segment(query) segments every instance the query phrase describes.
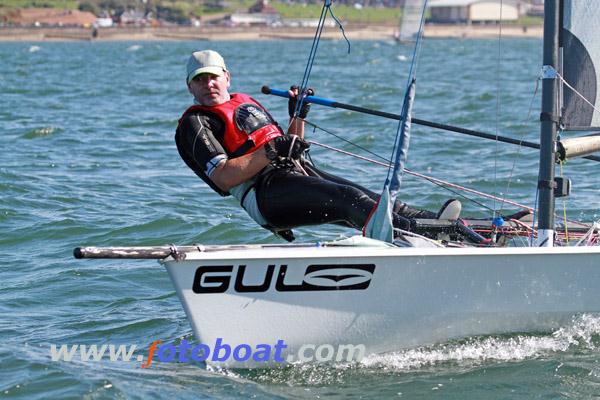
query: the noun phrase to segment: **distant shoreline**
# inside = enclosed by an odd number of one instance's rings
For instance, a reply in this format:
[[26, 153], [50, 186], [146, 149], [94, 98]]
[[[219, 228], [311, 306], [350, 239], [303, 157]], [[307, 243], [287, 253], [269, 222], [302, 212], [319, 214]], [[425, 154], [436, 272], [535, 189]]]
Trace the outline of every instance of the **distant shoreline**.
[[[202, 28], [184, 27], [98, 28], [94, 37], [92, 28], [11, 28], [1, 27], [0, 32], [0, 41], [135, 41], [180, 40], [234, 41], [253, 40], [312, 39], [316, 28], [262, 27], [206, 27]], [[426, 25], [425, 36], [432, 38], [498, 38], [499, 28], [495, 25], [432, 25]], [[344, 27], [348, 38], [354, 40], [392, 40], [397, 27], [393, 26], [358, 24], [351, 24]], [[502, 25], [502, 37], [521, 37], [542, 38], [542, 26], [525, 26]], [[340, 30], [336, 28], [324, 28], [322, 39], [338, 39], [342, 38]]]

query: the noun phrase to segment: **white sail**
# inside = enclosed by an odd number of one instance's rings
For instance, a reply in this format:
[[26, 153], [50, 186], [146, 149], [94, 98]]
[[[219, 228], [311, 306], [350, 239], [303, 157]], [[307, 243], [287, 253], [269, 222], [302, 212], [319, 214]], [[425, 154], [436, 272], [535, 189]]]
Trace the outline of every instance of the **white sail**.
[[423, 10], [425, 0], [405, 0], [402, 10], [399, 33], [397, 39], [401, 42], [415, 42], [421, 25], [421, 17]]
[[563, 48], [563, 76], [567, 83], [586, 99], [585, 100], [572, 89], [563, 84], [564, 102], [563, 121], [567, 130], [572, 129], [598, 129], [600, 125], [600, 114], [593, 108], [600, 109], [600, 97], [598, 93], [598, 85], [600, 81], [600, 41], [598, 41], [600, 26], [600, 5], [597, 0], [563, 0], [563, 24], [561, 34], [561, 44]]

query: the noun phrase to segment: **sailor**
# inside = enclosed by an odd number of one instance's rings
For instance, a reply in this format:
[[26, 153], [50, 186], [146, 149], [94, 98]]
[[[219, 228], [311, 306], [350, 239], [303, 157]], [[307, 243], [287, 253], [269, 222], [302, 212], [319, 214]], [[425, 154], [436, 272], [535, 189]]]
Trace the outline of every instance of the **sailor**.
[[[303, 159], [303, 153], [310, 146], [304, 139], [304, 121], [311, 106], [307, 103], [303, 104], [298, 116], [293, 118], [299, 91], [296, 87], [291, 87], [288, 107], [290, 116], [289, 127], [286, 134], [265, 108], [253, 98], [243, 93], [230, 93], [231, 76], [221, 55], [212, 49], [192, 53], [187, 63], [186, 83], [195, 103], [185, 111], [179, 121], [175, 137], [179, 154], [187, 165], [220, 196], [232, 195], [258, 224], [289, 241], [294, 239], [291, 229], [295, 227], [330, 223], [362, 229], [379, 198], [377, 194], [349, 181], [322, 171]], [[414, 209], [398, 201], [394, 208], [394, 226], [409, 231], [412, 218], [438, 218], [443, 211], [445, 219], [459, 218], [460, 204], [457, 200], [446, 204], [438, 214], [427, 211]]]

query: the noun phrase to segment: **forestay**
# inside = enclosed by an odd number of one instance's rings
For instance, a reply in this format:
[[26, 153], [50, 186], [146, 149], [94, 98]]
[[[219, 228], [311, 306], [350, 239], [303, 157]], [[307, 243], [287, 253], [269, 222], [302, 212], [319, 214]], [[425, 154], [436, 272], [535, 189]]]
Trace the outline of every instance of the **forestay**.
[[393, 225], [392, 210], [399, 192], [406, 161], [408, 153], [412, 115], [412, 107], [415, 95], [416, 85], [416, 74], [418, 55], [419, 55], [427, 2], [423, 0], [422, 5], [420, 23], [415, 45], [401, 114], [393, 150], [393, 169], [389, 169], [385, 184], [379, 201], [368, 220], [364, 228], [364, 236], [391, 243], [393, 240]]

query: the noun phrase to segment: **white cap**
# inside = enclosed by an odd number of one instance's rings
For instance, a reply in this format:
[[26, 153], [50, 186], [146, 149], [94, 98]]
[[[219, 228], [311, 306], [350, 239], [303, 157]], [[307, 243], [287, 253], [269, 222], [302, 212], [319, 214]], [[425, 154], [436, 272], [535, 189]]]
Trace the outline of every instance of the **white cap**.
[[203, 73], [207, 73], [220, 76], [224, 75], [227, 70], [223, 57], [215, 51], [211, 50], [205, 50], [199, 51], [193, 53], [188, 60], [187, 65], [187, 81], [188, 83], [196, 76]]

